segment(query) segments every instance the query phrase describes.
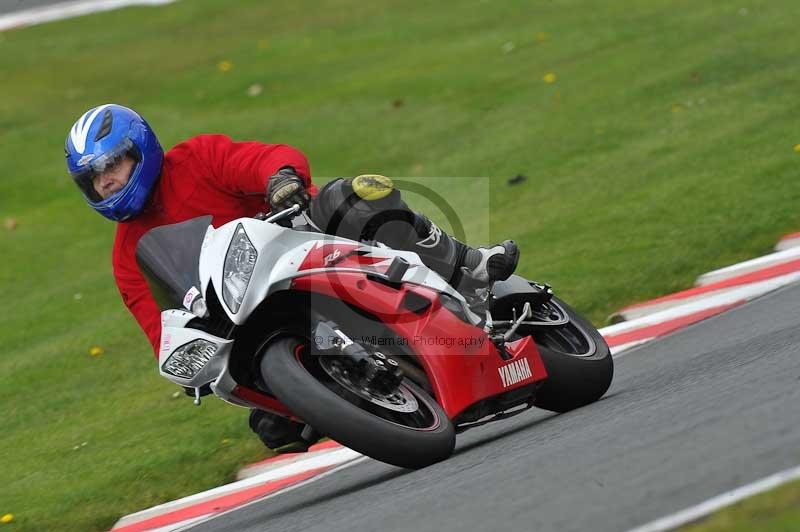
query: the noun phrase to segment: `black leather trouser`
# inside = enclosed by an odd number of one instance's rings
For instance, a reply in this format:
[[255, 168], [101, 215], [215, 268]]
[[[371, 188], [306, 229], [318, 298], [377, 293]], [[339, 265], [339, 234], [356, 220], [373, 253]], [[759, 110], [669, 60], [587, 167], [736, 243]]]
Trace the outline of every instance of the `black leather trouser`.
[[310, 203], [309, 214], [313, 223], [325, 233], [355, 240], [371, 240], [380, 242], [392, 248], [417, 253], [425, 264], [440, 275], [453, 286], [457, 285], [461, 276], [461, 270], [468, 247], [440, 229], [424, 215], [412, 211], [403, 201], [399, 190], [395, 189], [385, 198], [367, 201], [355, 195], [349, 180], [340, 178], [325, 185]]

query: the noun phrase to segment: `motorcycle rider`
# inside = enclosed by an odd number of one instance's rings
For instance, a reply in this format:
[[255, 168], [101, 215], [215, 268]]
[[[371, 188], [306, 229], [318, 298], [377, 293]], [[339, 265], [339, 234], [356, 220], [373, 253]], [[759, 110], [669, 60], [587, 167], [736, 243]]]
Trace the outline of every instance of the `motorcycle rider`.
[[[113, 272], [121, 297], [149, 339], [157, 357], [161, 333], [160, 310], [136, 262], [135, 251], [139, 239], [152, 228], [210, 214], [215, 228], [240, 217], [251, 217], [268, 207], [272, 212], [296, 204], [307, 207], [310, 220], [322, 231], [353, 239], [378, 240], [391, 247], [416, 252], [425, 263], [457, 288], [463, 277], [483, 285], [510, 277], [518, 263], [518, 250], [513, 241], [472, 249], [444, 232], [423, 215], [410, 210], [389, 178], [369, 175], [331, 181], [320, 190], [312, 183], [308, 159], [298, 150], [288, 145], [253, 142], [235, 142], [225, 135], [199, 135], [180, 143], [165, 153], [149, 124], [133, 110], [117, 104], [105, 104], [88, 110], [73, 124], [66, 138], [65, 149], [68, 171], [89, 205], [106, 218], [118, 222], [112, 256]], [[252, 410], [249, 425], [267, 446], [279, 452], [306, 450], [308, 444], [300, 439], [301, 425], [260, 410]]]

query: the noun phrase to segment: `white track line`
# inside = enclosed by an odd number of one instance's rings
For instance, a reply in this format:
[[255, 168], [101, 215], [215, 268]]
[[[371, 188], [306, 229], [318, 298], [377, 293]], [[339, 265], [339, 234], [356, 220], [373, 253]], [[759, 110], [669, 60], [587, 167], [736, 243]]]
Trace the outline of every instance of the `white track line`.
[[159, 515], [195, 505], [216, 498], [268, 482], [290, 477], [314, 469], [327, 466], [336, 466], [362, 457], [362, 455], [346, 447], [342, 447], [301, 461], [293, 462], [260, 474], [179, 499], [171, 501], [125, 516], [118, 520], [112, 529], [131, 525]]
[[782, 238], [775, 247], [775, 251], [783, 251], [795, 247], [800, 246], [800, 236], [795, 236], [787, 237], [789, 236]]
[[[616, 358], [622, 356], [622, 353], [627, 351], [633, 348], [649, 342], [655, 339], [655, 337], [651, 337], [631, 342], [614, 346], [610, 346], [610, 351], [613, 357]], [[601, 334], [602, 336], [602, 329]]]
[[800, 271], [762, 281], [741, 286], [721, 294], [710, 296], [702, 300], [678, 306], [643, 317], [602, 328], [603, 334], [615, 335], [652, 325], [656, 325], [672, 319], [743, 300], [749, 300], [792, 283], [800, 281]]
[[743, 499], [763, 492], [800, 478], [800, 465], [762, 479], [709, 499], [702, 503], [630, 530], [627, 532], [661, 532], [670, 530], [696, 520], [720, 509], [733, 504]]
[[216, 518], [221, 516], [241, 509], [251, 505], [261, 503], [268, 499], [273, 498], [302, 487], [314, 482], [335, 474], [342, 470], [363, 462], [371, 460], [368, 456], [363, 456], [342, 464], [330, 470], [295, 484], [289, 486], [279, 491], [243, 504], [222, 512], [207, 516], [203, 521], [194, 521], [191, 523], [179, 523], [175, 525], [181, 527], [169, 529], [174, 531], [183, 530], [188, 526], [190, 527], [203, 522], [211, 521]]
[[794, 247], [785, 250], [763, 256], [706, 273], [700, 276], [695, 283], [696, 286], [701, 286], [765, 268], [794, 260], [800, 258], [800, 247]]
[[176, 0], [79, 0], [77, 1], [66, 2], [19, 11], [0, 16], [0, 31], [39, 24], [52, 21], [80, 16], [96, 12], [107, 11], [134, 5], [144, 5], [153, 6], [171, 3]]

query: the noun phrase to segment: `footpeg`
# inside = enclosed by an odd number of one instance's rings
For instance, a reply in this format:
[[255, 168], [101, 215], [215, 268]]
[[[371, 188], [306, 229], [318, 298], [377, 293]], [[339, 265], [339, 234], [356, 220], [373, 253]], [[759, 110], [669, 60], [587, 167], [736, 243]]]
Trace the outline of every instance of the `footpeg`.
[[318, 441], [322, 436], [322, 434], [318, 432], [312, 427], [309, 425], [305, 425], [300, 435], [301, 439], [310, 445], [312, 445]]

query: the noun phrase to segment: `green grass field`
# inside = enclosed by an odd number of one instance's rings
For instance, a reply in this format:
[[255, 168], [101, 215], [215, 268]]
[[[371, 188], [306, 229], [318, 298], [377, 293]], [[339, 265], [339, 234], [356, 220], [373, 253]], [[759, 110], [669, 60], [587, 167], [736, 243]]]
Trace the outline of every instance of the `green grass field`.
[[[791, 0], [701, 3], [683, 0], [417, 2], [348, 0], [280, 2], [187, 0], [159, 8], [133, 8], [0, 33], [0, 287], [4, 299], [0, 311], [0, 391], [3, 469], [0, 512], [16, 516], [8, 530], [101, 530], [124, 514], [231, 480], [238, 466], [266, 453], [248, 431], [245, 412], [209, 399], [199, 410], [187, 399], [171, 397], [177, 388], [159, 377], [147, 341], [120, 301], [109, 266], [114, 227], [86, 206], [64, 170], [63, 143], [70, 124], [89, 107], [111, 101], [134, 107], [147, 117], [166, 147], [200, 132], [225, 132], [236, 138], [292, 143], [307, 152], [315, 175], [330, 176], [377, 172], [392, 176], [489, 176], [483, 198], [471, 187], [446, 186], [450, 202], [459, 208], [471, 235], [481, 230], [495, 239], [516, 238], [523, 248], [520, 273], [554, 285], [556, 292], [599, 323], [620, 306], [690, 286], [698, 274], [767, 252], [782, 234], [800, 229], [798, 169], [800, 64], [796, 37], [800, 4]], [[505, 179], [520, 173], [529, 179], [512, 187]], [[88, 355], [94, 345], [105, 350], [99, 357]], [[253, 84], [261, 87], [260, 95], [247, 95]]]
[[800, 482], [796, 481], [786, 485], [742, 501], [728, 508], [724, 509], [701, 521], [681, 528], [680, 532], [793, 532], [800, 528]]

